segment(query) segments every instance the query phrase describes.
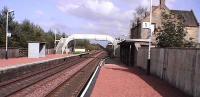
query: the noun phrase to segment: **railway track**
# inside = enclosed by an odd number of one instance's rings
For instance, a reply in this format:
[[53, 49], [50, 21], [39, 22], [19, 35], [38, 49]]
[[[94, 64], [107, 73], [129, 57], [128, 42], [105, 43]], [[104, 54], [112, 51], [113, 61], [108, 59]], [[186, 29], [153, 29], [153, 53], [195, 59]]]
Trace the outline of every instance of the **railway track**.
[[[40, 97], [51, 96], [60, 93], [58, 94], [62, 94], [64, 93], [63, 89], [59, 89], [62, 87], [67, 85], [65, 83], [71, 84], [67, 82], [70, 81], [78, 74], [82, 73], [83, 71], [87, 71], [85, 68], [89, 66], [95, 67], [95, 65], [94, 64], [97, 64], [100, 59], [96, 57], [100, 57], [105, 56], [102, 52], [96, 52], [88, 55], [83, 55], [87, 58], [76, 58], [67, 62], [67, 63], [60, 64], [52, 67], [47, 68], [43, 70], [34, 72], [30, 74], [24, 75], [21, 77], [16, 78], [10, 81], [2, 82], [0, 84], [0, 96], [3, 97], [8, 97], [6, 96], [13, 97]], [[81, 88], [80, 86], [71, 94], [75, 94], [78, 95], [83, 87], [83, 85], [82, 86]], [[83, 77], [86, 78], [81, 84], [84, 84], [89, 77]], [[92, 73], [91, 69], [90, 71], [89, 69], [90, 73]], [[94, 66], [93, 66], [91, 65], [92, 63]], [[88, 76], [90, 75], [88, 72]]]
[[86, 66], [83, 68], [82, 68], [80, 72], [77, 72], [77, 74], [67, 81], [63, 83], [63, 84], [56, 88], [56, 89], [46, 96], [47, 97], [79, 97], [82, 92], [82, 91], [92, 75], [102, 58], [106, 56], [105, 53], [103, 54], [102, 55], [97, 57], [93, 60]]

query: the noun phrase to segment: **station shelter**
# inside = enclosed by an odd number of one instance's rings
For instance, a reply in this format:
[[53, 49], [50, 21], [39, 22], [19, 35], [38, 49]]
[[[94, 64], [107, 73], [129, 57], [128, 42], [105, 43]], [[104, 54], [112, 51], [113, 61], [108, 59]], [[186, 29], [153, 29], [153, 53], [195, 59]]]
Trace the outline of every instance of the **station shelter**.
[[127, 39], [117, 44], [121, 45], [120, 46], [120, 61], [128, 66], [132, 66], [136, 65], [137, 61], [137, 57], [138, 51], [141, 47], [148, 47], [148, 44], [149, 40], [147, 39]]
[[47, 55], [45, 54], [46, 48], [46, 43], [44, 42], [38, 42], [32, 41], [28, 43], [28, 58], [37, 58], [44, 57]]

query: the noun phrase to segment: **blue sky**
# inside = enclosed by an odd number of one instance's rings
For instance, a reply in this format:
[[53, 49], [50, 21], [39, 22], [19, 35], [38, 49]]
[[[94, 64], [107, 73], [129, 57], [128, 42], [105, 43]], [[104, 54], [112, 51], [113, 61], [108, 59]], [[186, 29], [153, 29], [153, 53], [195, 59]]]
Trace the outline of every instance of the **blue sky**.
[[[25, 18], [39, 25], [46, 30], [52, 29], [56, 29], [63, 32], [66, 32], [66, 34], [81, 33], [87, 33], [108, 34], [117, 37], [124, 35], [128, 35], [131, 23], [133, 17], [134, 9], [140, 5], [148, 6], [149, 0], [0, 0], [0, 10], [5, 6], [15, 11], [15, 17], [17, 21], [22, 22]], [[200, 10], [199, 3], [200, 5], [200, 0], [166, 0], [167, 6], [171, 9], [188, 10], [192, 9], [197, 17], [198, 21], [200, 21]], [[158, 4], [159, 0], [153, 0], [155, 6]]]

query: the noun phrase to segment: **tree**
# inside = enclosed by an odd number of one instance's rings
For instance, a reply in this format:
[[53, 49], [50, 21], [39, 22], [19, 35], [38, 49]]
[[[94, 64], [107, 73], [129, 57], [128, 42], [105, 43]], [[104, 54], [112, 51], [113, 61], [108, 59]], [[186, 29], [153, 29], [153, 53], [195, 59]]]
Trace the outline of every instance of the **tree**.
[[[2, 11], [0, 13], [0, 46], [5, 46], [5, 38], [6, 34], [5, 36], [6, 32], [6, 24], [7, 16], [8, 8], [6, 7], [4, 7]], [[8, 19], [9, 25], [8, 24], [9, 28], [9, 32], [13, 32], [13, 29], [16, 23], [14, 20], [14, 15], [15, 14], [11, 13], [8, 15]], [[10, 37], [9, 40], [10, 42]]]
[[138, 19], [140, 21], [150, 13], [148, 12], [146, 7], [140, 6], [136, 8], [136, 13], [134, 14], [134, 18], [137, 22]]
[[39, 26], [32, 23], [28, 20], [24, 20], [20, 26], [20, 30], [19, 34], [20, 38], [19, 37], [18, 42], [20, 42], [20, 45], [18, 46], [26, 48], [27, 47], [27, 43], [30, 41], [34, 41], [45, 42], [45, 35], [44, 35], [45, 33], [43, 29]]
[[10, 33], [12, 33], [11, 37], [7, 38], [9, 39], [9, 45], [8, 43], [9, 47], [19, 47], [20, 43], [19, 41], [20, 37], [20, 24], [19, 23], [15, 21], [13, 25], [15, 26], [12, 27], [8, 29], [12, 30], [12, 32]]
[[76, 47], [80, 48], [84, 48], [82, 47], [87, 48], [88, 44], [89, 46], [90, 44], [89, 40], [82, 39], [78, 39], [74, 41], [76, 41]]
[[44, 36], [45, 39], [44, 39], [46, 43], [47, 48], [54, 48], [55, 44], [54, 45], [55, 39], [55, 35], [53, 31], [51, 30], [48, 31], [48, 32], [44, 34], [45, 38]]
[[160, 47], [182, 47], [184, 44], [185, 39], [183, 38], [185, 37], [187, 33], [184, 29], [184, 18], [180, 15], [175, 14], [171, 12], [163, 12], [162, 17], [162, 25], [161, 32], [157, 34], [157, 39], [156, 37], [157, 42], [157, 46]]
[[130, 37], [131, 39], [132, 37], [134, 33], [133, 34], [132, 29], [136, 28], [134, 27], [136, 26], [140, 23], [142, 19], [146, 17], [149, 13], [146, 7], [140, 6], [136, 8], [135, 11], [137, 11], [133, 14], [134, 16], [134, 18], [132, 22], [132, 26], [130, 30], [131, 30], [130, 33], [131, 36]]

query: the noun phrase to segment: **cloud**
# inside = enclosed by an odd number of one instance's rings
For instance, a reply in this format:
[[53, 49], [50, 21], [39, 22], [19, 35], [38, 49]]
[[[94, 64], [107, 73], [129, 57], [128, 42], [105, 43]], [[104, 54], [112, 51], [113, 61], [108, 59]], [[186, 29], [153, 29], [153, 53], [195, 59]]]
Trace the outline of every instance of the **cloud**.
[[[117, 8], [112, 2], [105, 0], [78, 0], [72, 1], [70, 2], [61, 0], [58, 5], [58, 9], [65, 13], [69, 14], [82, 18], [90, 20], [108, 20], [113, 19], [115, 14], [119, 12], [118, 6]], [[77, 3], [78, 2], [80, 3]]]
[[111, 34], [123, 33], [129, 33], [129, 28], [130, 30], [129, 24], [130, 26], [130, 20], [132, 19], [134, 10], [132, 9], [124, 11], [123, 11], [117, 6], [112, 2], [109, 0], [77, 0], [68, 2], [70, 1], [68, 0], [60, 0], [57, 6], [58, 9], [64, 13], [68, 15], [75, 16], [75, 17], [83, 19], [87, 21], [87, 23], [83, 25], [80, 29], [82, 29], [85, 31], [90, 32], [92, 31], [96, 33], [107, 33]]
[[[77, 29], [79, 29], [84, 32], [87, 33], [92, 33], [90, 32], [99, 33], [104, 33], [102, 34], [108, 33], [114, 35], [114, 34], [119, 35], [124, 34], [129, 35], [131, 22], [133, 19], [133, 14], [138, 6], [144, 6], [149, 7], [150, 0], [72, 0], [59, 0], [57, 4], [57, 8], [62, 12], [66, 14], [67, 17], [69, 15], [77, 18], [82, 19], [87, 22], [81, 27]], [[153, 0], [153, 5], [157, 5], [159, 4], [159, 0]], [[172, 4], [175, 0], [167, 0], [167, 5], [168, 5]]]
[[81, 29], [84, 31], [90, 32], [91, 33], [102, 34], [106, 34], [116, 37], [118, 37], [122, 35], [128, 35], [129, 29], [130, 29], [128, 25], [124, 25], [124, 24], [118, 21], [113, 21], [109, 22], [109, 21], [107, 22], [90, 22], [84, 25]]

